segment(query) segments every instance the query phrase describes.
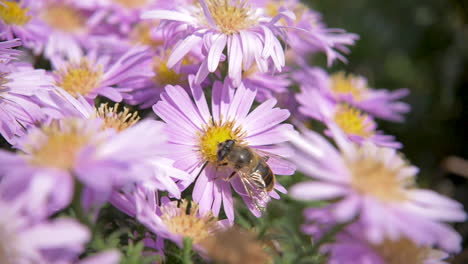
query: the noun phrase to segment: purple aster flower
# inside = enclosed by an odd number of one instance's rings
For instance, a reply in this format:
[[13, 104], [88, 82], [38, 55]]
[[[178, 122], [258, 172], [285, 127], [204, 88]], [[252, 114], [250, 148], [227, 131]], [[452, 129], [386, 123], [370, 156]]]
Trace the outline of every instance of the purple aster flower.
[[[24, 134], [26, 128], [33, 126], [44, 118], [44, 114], [39, 104], [40, 102], [39, 97], [53, 91], [53, 79], [45, 74], [45, 70], [37, 70], [26, 64], [22, 64], [9, 62], [9, 59], [5, 59], [6, 63], [0, 62], [0, 134], [11, 144], [15, 144], [15, 137]], [[8, 51], [5, 56], [11, 59], [11, 55], [16, 55], [16, 52]]]
[[[370, 141], [380, 146], [395, 148], [401, 148], [402, 144], [395, 141], [394, 137], [390, 135], [385, 135], [380, 131], [377, 130], [377, 124], [370, 115], [363, 113], [358, 109], [347, 104], [337, 103], [324, 96], [318, 89], [303, 84], [301, 93], [296, 95], [296, 98], [300, 105], [298, 110], [304, 115], [322, 121], [328, 126], [333, 124], [339, 127], [351, 140], [360, 144], [367, 141]], [[326, 134], [330, 134], [328, 130]]]
[[182, 248], [182, 242], [184, 237], [191, 238], [194, 244], [196, 250], [200, 250], [201, 248], [199, 243], [205, 240], [215, 232], [230, 225], [228, 220], [219, 220], [213, 216], [211, 212], [201, 213], [199, 209], [199, 205], [194, 202], [190, 203], [186, 200], [176, 201], [172, 201], [166, 197], [162, 197], [159, 202], [158, 195], [154, 192], [149, 191], [139, 187], [133, 194], [115, 193], [111, 200], [112, 204], [129, 215], [135, 218], [140, 222], [147, 227], [149, 231], [156, 235], [156, 240], [148, 238], [146, 241], [147, 246], [155, 248], [159, 252], [163, 254], [164, 244], [164, 240], [167, 239], [175, 243]]
[[[244, 199], [250, 210], [259, 217], [260, 213], [257, 209], [256, 202], [267, 197], [258, 197], [254, 195], [252, 200], [245, 189], [240, 177], [228, 178], [233, 169], [218, 166], [217, 150], [218, 144], [227, 140], [234, 140], [239, 144], [250, 147], [261, 155], [269, 157], [267, 162], [274, 174], [291, 175], [294, 171], [294, 166], [288, 162], [278, 158], [277, 154], [282, 156], [290, 154], [288, 150], [275, 144], [287, 141], [282, 132], [294, 130], [290, 124], [280, 124], [289, 117], [289, 112], [283, 109], [273, 108], [276, 103], [275, 99], [268, 99], [249, 114], [257, 90], [248, 88], [241, 84], [235, 92], [228, 82], [223, 83], [217, 82], [213, 85], [212, 99], [210, 111], [203, 92], [200, 85], [195, 85], [193, 75], [189, 77], [193, 99], [180, 86], [167, 86], [165, 91], [161, 96], [162, 100], [152, 107], [156, 114], [167, 123], [167, 132], [171, 151], [170, 158], [175, 160], [175, 166], [188, 172], [193, 176], [179, 183], [183, 189], [195, 181], [195, 176], [200, 173], [196, 180], [192, 196], [195, 202], [199, 204], [201, 213], [205, 213], [211, 210], [216, 217], [219, 213], [222, 205], [227, 216], [232, 221], [234, 217], [233, 201], [231, 186]], [[277, 183], [274, 188], [282, 192], [286, 190]], [[280, 198], [274, 190], [268, 194], [275, 198]], [[207, 163], [206, 169], [201, 168]]]
[[[375, 117], [392, 121], [400, 122], [404, 119], [403, 114], [409, 112], [410, 106], [403, 102], [397, 101], [409, 94], [409, 89], [398, 89], [394, 91], [390, 91], [383, 89], [373, 89], [369, 87], [365, 78], [361, 76], [356, 76], [339, 72], [335, 73], [330, 76], [320, 68], [306, 68], [303, 72], [297, 73], [296, 78], [300, 83], [307, 83], [320, 90], [322, 94], [337, 102], [344, 102], [364, 111]], [[310, 81], [312, 78], [313, 82]]]
[[103, 14], [98, 16], [102, 18], [102, 22], [119, 28], [119, 31], [123, 34], [127, 34], [131, 31], [134, 24], [139, 22], [141, 14], [145, 11], [155, 7], [168, 9], [173, 8], [178, 5], [186, 4], [186, 1], [178, 0], [172, 1], [150, 0], [113, 0], [111, 1], [91, 1], [96, 2], [93, 6], [97, 9], [97, 13]]
[[188, 91], [188, 78], [189, 74], [195, 74], [197, 70], [199, 60], [195, 55], [188, 57], [186, 57], [179, 67], [176, 73], [175, 69], [170, 69], [167, 65], [167, 60], [165, 59], [163, 54], [158, 54], [153, 57], [151, 68], [154, 75], [150, 78], [147, 78], [143, 80], [136, 80], [137, 83], [133, 85], [127, 85], [127, 88], [118, 88], [126, 102], [133, 105], [137, 105], [142, 109], [150, 107], [160, 100], [160, 94], [163, 92], [166, 85], [178, 85], [183, 87]]
[[45, 32], [42, 23], [37, 18], [37, 11], [36, 13], [37, 1], [26, 0], [22, 1], [4, 1], [0, 2], [0, 33], [1, 31], [0, 38], [3, 39], [12, 40], [19, 37], [25, 46], [33, 49], [37, 48], [37, 44], [44, 40]]
[[[37, 13], [36, 17], [40, 22], [42, 32], [44, 36], [40, 46], [35, 48], [39, 52], [43, 52], [44, 56], [50, 59], [59, 58], [64, 58], [72, 60], [77, 60], [83, 56], [85, 50], [94, 49], [99, 45], [104, 38], [98, 29], [101, 14], [94, 9], [84, 8], [87, 5], [81, 1], [65, 0], [36, 0], [35, 12]], [[108, 30], [107, 34], [111, 35]]]
[[[62, 218], [57, 218], [53, 220], [41, 221], [26, 218], [22, 213], [22, 208], [25, 204], [31, 202], [25, 197], [19, 197], [21, 198], [11, 201], [0, 200], [0, 258], [2, 262], [6, 264], [21, 263], [71, 263], [77, 260], [78, 256], [84, 249], [84, 245], [90, 238], [90, 232], [83, 226], [72, 219]], [[60, 254], [53, 253], [60, 251]]]
[[[99, 118], [91, 119], [67, 118], [30, 130], [18, 143], [18, 147], [23, 153], [0, 152], [1, 175], [4, 175], [2, 182], [5, 187], [4, 196], [10, 199], [23, 193], [31, 199], [29, 206], [31, 212], [36, 212], [38, 208], [46, 207], [48, 213], [64, 208], [70, 203], [73, 193], [75, 181], [79, 182], [83, 187], [83, 193], [82, 200], [85, 208], [99, 205], [106, 201], [114, 189], [122, 189], [130, 191], [137, 183], [153, 190], [163, 187], [177, 197], [181, 193], [164, 168], [171, 167], [173, 162], [161, 157], [164, 152], [164, 144], [163, 123], [150, 120], [144, 120], [118, 133], [113, 129], [104, 129], [105, 121]], [[181, 177], [187, 177], [186, 173], [180, 172]]]
[[349, 53], [347, 46], [354, 45], [359, 36], [352, 33], [347, 33], [344, 29], [329, 28], [323, 23], [321, 15], [317, 12], [308, 8], [306, 5], [297, 0], [266, 1], [262, 0], [258, 1], [251, 1], [258, 6], [263, 7], [268, 15], [272, 17], [276, 16], [285, 8], [292, 11], [295, 15], [295, 19], [285, 20], [281, 21], [284, 27], [289, 28], [287, 42], [291, 49], [289, 49], [293, 54], [294, 60], [305, 62], [308, 55], [317, 52], [324, 52], [327, 57], [327, 61], [329, 66], [337, 59], [346, 62], [346, 58], [340, 53]]
[[[435, 249], [429, 246], [421, 246], [404, 237], [393, 240], [387, 239], [380, 243], [376, 244], [367, 240], [364, 234], [363, 226], [358, 223], [354, 223], [347, 226], [336, 235], [333, 243], [322, 245], [321, 251], [329, 256], [327, 264], [398, 264], [402, 263], [421, 264], [448, 264], [444, 261], [448, 256], [448, 254], [440, 250]], [[310, 208], [305, 211], [305, 217], [307, 222], [303, 227], [303, 231], [318, 240], [327, 232], [337, 224], [332, 212], [328, 208], [320, 209]]]
[[363, 225], [364, 236], [372, 243], [379, 244], [388, 239], [396, 241], [401, 238], [407, 238], [419, 245], [436, 245], [447, 251], [456, 251], [460, 249], [460, 236], [443, 222], [456, 221], [466, 221], [466, 215], [461, 204], [430, 190], [420, 189], [415, 185], [415, 179], [418, 169], [408, 164], [393, 148], [380, 148], [369, 142], [358, 146], [347, 140], [337, 127], [331, 125], [330, 129], [340, 150], [335, 149], [332, 145], [319, 135], [311, 131], [304, 131], [302, 136], [290, 132], [290, 140], [296, 148], [294, 159], [298, 169], [315, 180], [297, 184], [291, 188], [292, 195], [298, 199], [311, 200], [327, 200], [340, 198], [333, 206], [333, 215], [337, 222], [346, 222], [359, 215], [358, 221]]
[[[285, 64], [285, 60], [283, 48], [277, 36], [282, 36], [283, 32], [275, 24], [280, 17], [291, 14], [287, 12], [281, 12], [274, 18], [269, 18], [262, 15], [260, 9], [250, 8], [245, 1], [201, 0], [199, 5], [193, 5], [175, 10], [154, 10], [143, 13], [142, 19], [162, 19], [161, 27], [167, 32], [168, 40], [172, 43], [176, 43], [168, 60], [168, 66], [171, 68], [178, 64], [189, 51], [202, 45], [205, 57], [196, 75], [196, 83], [203, 81], [210, 72], [216, 71], [220, 62], [228, 61], [227, 75], [232, 79], [236, 87], [240, 84], [242, 77], [242, 70], [247, 70], [251, 68], [254, 62], [261, 72], [274, 71], [281, 71]], [[222, 53], [227, 47], [227, 57]], [[270, 64], [274, 65], [274, 69], [269, 68]]]
[[76, 97], [80, 94], [91, 101], [99, 95], [104, 96], [114, 101], [119, 102], [123, 99], [118, 89], [128, 89], [137, 82], [152, 76], [152, 74], [148, 68], [151, 61], [151, 54], [146, 48], [140, 47], [135, 47], [119, 57], [116, 61], [112, 61], [110, 56], [98, 56], [96, 52], [92, 52], [85, 57], [80, 58], [78, 61], [72, 61], [66, 62], [58, 59], [53, 60], [54, 66], [57, 70], [54, 75], [56, 81], [56, 85]]

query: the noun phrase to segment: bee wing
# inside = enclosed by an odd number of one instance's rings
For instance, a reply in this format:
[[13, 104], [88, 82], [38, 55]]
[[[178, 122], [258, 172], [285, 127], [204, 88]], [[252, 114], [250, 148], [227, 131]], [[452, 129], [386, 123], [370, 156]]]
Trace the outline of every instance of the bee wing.
[[265, 146], [251, 148], [259, 155], [264, 158], [269, 166], [275, 174], [284, 175], [291, 175], [296, 171], [296, 166], [291, 162], [285, 159], [284, 157], [274, 153], [272, 151], [280, 153], [280, 152], [286, 156], [290, 156], [290, 150], [282, 148]]
[[251, 174], [250, 175], [242, 171], [238, 171], [239, 178], [244, 188], [247, 193], [247, 195], [254, 204], [257, 210], [263, 211], [267, 204], [270, 199], [268, 194], [265, 189], [266, 184], [261, 176], [255, 173]]

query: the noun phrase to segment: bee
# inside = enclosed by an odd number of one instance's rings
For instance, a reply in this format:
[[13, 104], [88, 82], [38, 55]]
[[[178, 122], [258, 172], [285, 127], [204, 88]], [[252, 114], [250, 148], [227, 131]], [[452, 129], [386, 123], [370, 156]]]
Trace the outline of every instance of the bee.
[[261, 156], [251, 148], [237, 143], [235, 140], [229, 139], [218, 144], [217, 151], [217, 165], [220, 167], [227, 167], [233, 170], [232, 174], [225, 180], [230, 181], [237, 173], [249, 197], [254, 203], [256, 207], [260, 210], [264, 208], [269, 199], [268, 193], [273, 190], [276, 183], [276, 177], [267, 163], [269, 156]]

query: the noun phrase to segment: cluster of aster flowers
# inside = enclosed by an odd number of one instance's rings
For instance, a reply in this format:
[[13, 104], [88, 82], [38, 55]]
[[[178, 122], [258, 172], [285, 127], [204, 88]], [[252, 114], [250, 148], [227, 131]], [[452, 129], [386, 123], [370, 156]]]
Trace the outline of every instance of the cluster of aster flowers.
[[[111, 206], [139, 225], [139, 231], [130, 230], [126, 240], [142, 241], [145, 251], [138, 257], [168, 257], [168, 245], [193, 249], [205, 261], [213, 260], [228, 263], [270, 263], [272, 256], [259, 252], [270, 246], [255, 241], [252, 235], [238, 229], [237, 208], [247, 208], [250, 214], [259, 218], [268, 213], [268, 204], [289, 194], [280, 178], [299, 172], [314, 179], [295, 183], [288, 192], [298, 200], [324, 201], [326, 207], [305, 209], [303, 233], [318, 241], [340, 225], [334, 240], [320, 247], [319, 252], [328, 258], [329, 263], [440, 263], [450, 254], [460, 250], [461, 238], [447, 223], [466, 220], [466, 215], [459, 203], [432, 191], [418, 188], [416, 182], [417, 170], [398, 151], [402, 144], [378, 129], [375, 119], [401, 122], [410, 107], [400, 100], [408, 94], [407, 88], [392, 91], [370, 88], [365, 78], [339, 72], [332, 73], [308, 62], [316, 55], [325, 54], [328, 65], [346, 62], [345, 55], [358, 38], [355, 34], [327, 27], [318, 13], [297, 1], [185, 0], [168, 1], [156, 0], [26, 0], [20, 1], [0, 0], [0, 132], [5, 147], [0, 150], [0, 257], [1, 263], [117, 263], [127, 256], [114, 249], [100, 251], [88, 250], [101, 232], [95, 229], [103, 210]], [[322, 124], [323, 129], [310, 129], [312, 120]], [[221, 241], [233, 238], [224, 249]], [[238, 247], [238, 254], [227, 254]]]

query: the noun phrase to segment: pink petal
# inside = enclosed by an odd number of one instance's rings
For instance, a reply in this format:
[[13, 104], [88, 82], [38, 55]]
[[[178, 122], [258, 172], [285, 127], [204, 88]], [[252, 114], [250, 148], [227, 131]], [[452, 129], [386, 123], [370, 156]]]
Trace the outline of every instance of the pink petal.
[[210, 72], [214, 72], [217, 68], [221, 57], [221, 55], [225, 47], [227, 42], [227, 38], [225, 34], [218, 34], [218, 35], [214, 42], [210, 48], [208, 55], [207, 61], [208, 63], [208, 69]]
[[340, 186], [317, 182], [312, 182], [308, 181], [310, 182], [305, 182], [299, 183], [291, 187], [291, 195], [297, 199], [306, 200], [326, 200], [336, 198], [347, 194], [347, 190]]

